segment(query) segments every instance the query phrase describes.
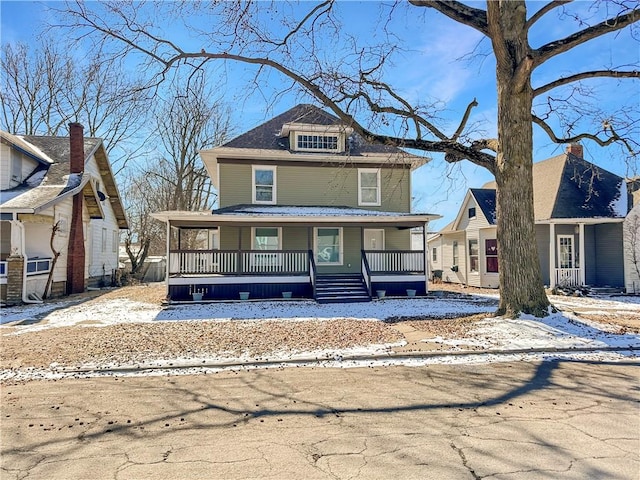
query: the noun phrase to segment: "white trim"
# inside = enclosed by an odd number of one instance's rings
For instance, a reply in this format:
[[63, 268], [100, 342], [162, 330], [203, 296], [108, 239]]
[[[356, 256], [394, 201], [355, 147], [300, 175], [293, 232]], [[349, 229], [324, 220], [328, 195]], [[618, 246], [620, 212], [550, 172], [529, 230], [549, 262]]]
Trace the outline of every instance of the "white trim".
[[[273, 165], [252, 165], [252, 204], [277, 204], [277, 166]], [[256, 189], [255, 174], [257, 170], [273, 171], [272, 199], [269, 201], [260, 201], [256, 199]]]
[[168, 285], [190, 285], [196, 283], [206, 285], [231, 284], [255, 284], [278, 283], [309, 283], [311, 278], [307, 275], [293, 276], [272, 276], [268, 275], [262, 276], [241, 276], [219, 275], [185, 275], [178, 277], [168, 277]]
[[[363, 241], [365, 240], [365, 236], [366, 232], [370, 231], [371, 232], [373, 231], [378, 232], [382, 232], [382, 243], [381, 248], [376, 249], [379, 250], [384, 250], [385, 248], [386, 239], [385, 234], [385, 229], [381, 228], [380, 229], [376, 228], [364, 228], [363, 231]], [[367, 246], [365, 242], [364, 249], [365, 250], [369, 250], [368, 245]]]
[[580, 279], [581, 285], [586, 285], [586, 270], [585, 247], [585, 224], [580, 222], [579, 227], [579, 257]]
[[268, 226], [264, 227], [257, 226], [259, 227], [251, 227], [251, 240], [252, 250], [260, 250], [256, 246], [255, 242], [256, 236], [256, 229], [261, 228], [277, 229], [277, 236], [278, 244], [276, 250], [282, 250], [282, 227], [276, 227]]
[[549, 283], [550, 288], [554, 288], [556, 285], [556, 276], [555, 271], [556, 267], [555, 230], [555, 224], [550, 222], [549, 227]]
[[[467, 254], [466, 256], [468, 261], [467, 270], [469, 274], [480, 274], [481, 265], [480, 264], [480, 247], [479, 238], [473, 237], [467, 237], [467, 245], [466, 243]], [[477, 270], [471, 270], [471, 247], [470, 245], [471, 241], [475, 241], [477, 246], [477, 255], [475, 255], [477, 258], [477, 266], [478, 266]]]
[[402, 282], [410, 280], [417, 281], [427, 281], [427, 275], [415, 274], [410, 275], [371, 275], [371, 281], [374, 282], [388, 281], [391, 282]]
[[[377, 168], [358, 168], [358, 206], [381, 206], [381, 169]], [[362, 199], [362, 193], [361, 174], [364, 173], [376, 173], [376, 178], [377, 182], [376, 189], [376, 198], [375, 202], [364, 202]], [[371, 186], [366, 188], [372, 188]]]
[[[344, 257], [344, 250], [343, 231], [343, 227], [326, 226], [328, 227], [314, 227], [314, 232], [313, 241], [314, 245], [313, 251], [315, 259], [317, 266], [339, 266], [343, 265]], [[338, 229], [339, 235], [339, 258], [338, 262], [320, 262], [318, 258], [318, 229], [328, 230], [326, 229]]]

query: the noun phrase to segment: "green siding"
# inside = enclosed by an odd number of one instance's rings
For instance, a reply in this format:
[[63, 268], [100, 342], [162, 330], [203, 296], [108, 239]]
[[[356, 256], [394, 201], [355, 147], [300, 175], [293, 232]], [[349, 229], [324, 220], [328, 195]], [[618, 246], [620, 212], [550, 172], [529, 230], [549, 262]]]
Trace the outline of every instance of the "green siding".
[[[326, 167], [301, 165], [297, 166], [284, 165], [277, 167], [276, 186], [276, 199], [278, 205], [297, 205], [358, 206], [358, 188], [357, 167], [346, 166], [342, 167], [330, 166]], [[252, 165], [222, 163], [220, 167], [220, 207], [252, 203]], [[381, 185], [382, 191], [380, 207], [364, 207], [368, 209], [404, 212], [410, 211], [410, 170], [398, 167], [381, 169]], [[256, 161], [256, 166], [261, 163]]]

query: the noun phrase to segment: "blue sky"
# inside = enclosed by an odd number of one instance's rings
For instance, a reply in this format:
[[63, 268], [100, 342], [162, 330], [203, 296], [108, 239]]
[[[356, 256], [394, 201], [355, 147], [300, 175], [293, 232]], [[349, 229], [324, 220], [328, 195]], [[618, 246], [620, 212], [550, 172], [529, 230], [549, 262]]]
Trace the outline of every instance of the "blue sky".
[[[411, 50], [396, 58], [388, 80], [410, 100], [441, 101], [445, 108], [441, 114], [449, 133], [453, 131], [467, 104], [476, 97], [479, 105], [473, 112], [472, 121], [478, 123], [487, 137], [495, 136], [497, 115], [494, 64], [493, 58], [478, 55], [472, 61], [459, 59], [475, 50], [479, 54], [489, 49], [488, 41], [473, 29], [460, 26], [433, 11], [425, 9], [407, 9], [393, 17], [393, 26], [402, 44], [411, 45]], [[467, 162], [450, 166], [445, 163], [440, 155], [432, 155], [433, 161], [417, 170], [413, 178], [414, 208], [418, 211], [442, 214], [445, 218], [431, 225], [430, 229], [438, 229], [453, 219], [467, 188], [481, 186], [492, 178], [488, 172]], [[274, 95], [282, 85], [284, 79], [276, 74], [269, 74], [260, 88], [249, 94], [233, 87], [237, 79], [251, 78], [253, 72], [243, 65], [223, 65], [211, 74], [220, 76], [220, 89], [235, 106], [232, 120], [236, 133], [241, 133], [288, 109], [296, 103], [313, 101], [310, 97], [288, 94], [273, 101]], [[615, 35], [609, 35], [579, 47], [572, 53], [556, 57], [537, 72], [534, 78], [534, 87], [545, 83], [551, 79], [585, 70], [601, 69], [612, 66], [640, 63], [640, 47], [627, 31]], [[52, 17], [42, 2], [2, 1], [0, 5], [2, 42], [29, 41]], [[341, 2], [339, 6], [346, 29], [360, 38], [379, 36], [380, 24], [376, 21], [379, 4], [375, 2]], [[591, 80], [588, 85], [594, 89], [601, 103], [633, 106], [640, 112], [640, 92], [637, 80], [607, 80]], [[584, 142], [585, 158], [614, 173], [624, 175], [629, 173], [618, 148], [601, 148], [590, 142]], [[538, 46], [571, 33], [577, 25], [558, 21], [558, 13], [549, 13], [532, 32], [531, 43]], [[564, 152], [564, 146], [554, 145], [539, 129], [534, 128], [534, 162]], [[165, 35], [176, 41], [198, 45], [194, 38], [188, 39], [180, 26], [175, 24], [159, 26]], [[580, 10], [582, 17], [593, 23], [601, 18], [590, 9], [591, 2], [577, 2], [572, 8]], [[530, 2], [529, 11], [540, 9], [542, 2]], [[309, 2], [301, 6], [308, 9]]]

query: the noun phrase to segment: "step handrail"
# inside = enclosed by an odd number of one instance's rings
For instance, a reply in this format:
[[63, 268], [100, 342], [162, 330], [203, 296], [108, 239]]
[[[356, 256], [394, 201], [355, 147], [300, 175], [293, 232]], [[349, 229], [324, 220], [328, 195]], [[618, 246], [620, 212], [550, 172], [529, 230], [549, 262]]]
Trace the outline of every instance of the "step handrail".
[[369, 296], [370, 297], [372, 296], [371, 273], [368, 261], [365, 250], [361, 250], [362, 274], [362, 276], [366, 285]]
[[317, 270], [315, 262], [314, 255], [312, 250], [308, 250], [309, 264], [309, 268], [310, 278], [312, 286], [312, 294], [314, 299], [316, 299], [316, 290], [317, 274]]

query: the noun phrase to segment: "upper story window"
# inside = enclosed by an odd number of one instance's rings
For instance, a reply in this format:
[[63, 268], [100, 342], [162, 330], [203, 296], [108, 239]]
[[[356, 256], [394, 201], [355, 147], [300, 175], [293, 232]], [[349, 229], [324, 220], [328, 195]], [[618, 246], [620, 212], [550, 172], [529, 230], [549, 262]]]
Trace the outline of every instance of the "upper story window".
[[253, 203], [272, 204], [276, 203], [276, 166], [254, 166], [252, 168], [252, 181]]
[[338, 135], [327, 135], [305, 134], [296, 134], [296, 150], [325, 151], [338, 151]]
[[358, 169], [358, 205], [363, 206], [381, 206], [380, 169]]
[[476, 217], [476, 208], [474, 207], [470, 207], [468, 210], [468, 218], [471, 219]]

